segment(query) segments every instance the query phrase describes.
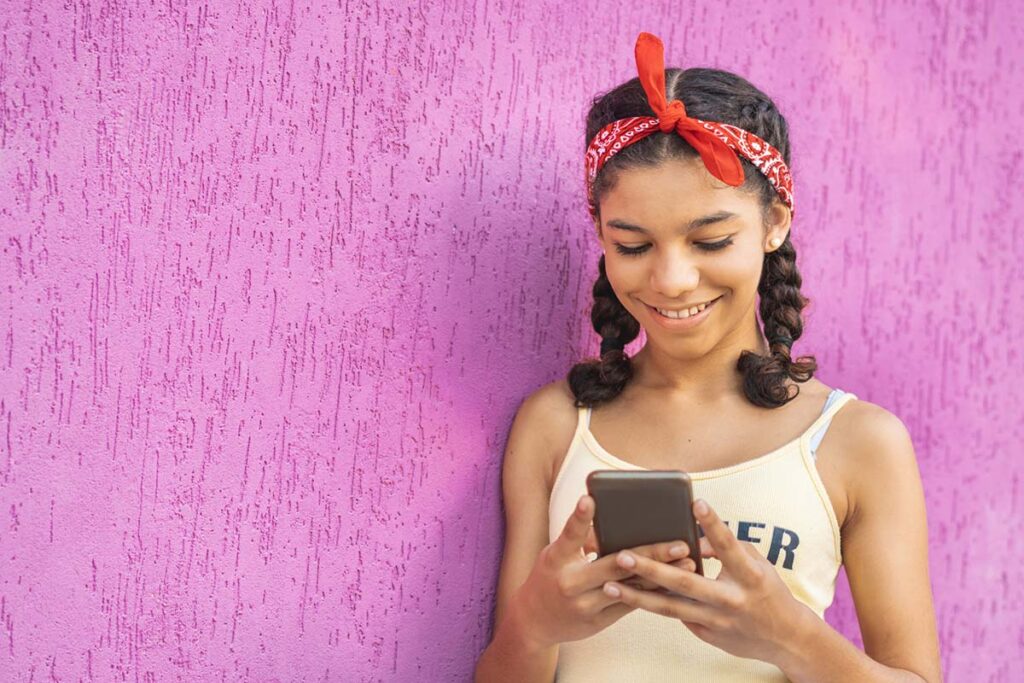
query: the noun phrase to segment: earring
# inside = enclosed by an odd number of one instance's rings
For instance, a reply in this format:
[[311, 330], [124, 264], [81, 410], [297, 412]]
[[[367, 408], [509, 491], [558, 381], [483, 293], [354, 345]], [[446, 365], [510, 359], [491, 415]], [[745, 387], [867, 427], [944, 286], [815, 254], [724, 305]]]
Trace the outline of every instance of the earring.
[[782, 241], [782, 239], [777, 237], [775, 237], [770, 240], [770, 244], [772, 248], [777, 248], [781, 245]]

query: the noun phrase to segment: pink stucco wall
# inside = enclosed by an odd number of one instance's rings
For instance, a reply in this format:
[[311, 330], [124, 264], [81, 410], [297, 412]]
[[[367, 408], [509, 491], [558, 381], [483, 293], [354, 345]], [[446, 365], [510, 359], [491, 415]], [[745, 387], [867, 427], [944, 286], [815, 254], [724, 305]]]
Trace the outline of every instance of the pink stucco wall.
[[[652, 3], [458, 3], [153, 2], [14, 0], [0, 12], [0, 680], [34, 680], [465, 680], [487, 639], [501, 542], [500, 459], [512, 415], [522, 397], [598, 347], [586, 317], [597, 258], [581, 195], [582, 118], [587, 98], [633, 75], [632, 43], [640, 29], [664, 38], [669, 65], [736, 69], [774, 97], [791, 123], [799, 214], [792, 230], [812, 307], [797, 352], [817, 354], [821, 378], [898, 413], [914, 435], [928, 502], [933, 579], [946, 675], [950, 681], [1006, 681], [1024, 665], [1020, 457], [1024, 438], [1022, 225], [1022, 28], [1012, 3]], [[843, 587], [828, 620], [856, 640], [856, 617]]]

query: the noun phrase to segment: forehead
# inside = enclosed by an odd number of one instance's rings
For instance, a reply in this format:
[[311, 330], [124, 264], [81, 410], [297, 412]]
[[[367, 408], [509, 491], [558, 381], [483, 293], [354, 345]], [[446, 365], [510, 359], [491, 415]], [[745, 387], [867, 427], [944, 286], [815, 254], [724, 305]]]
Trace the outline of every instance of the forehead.
[[600, 207], [602, 222], [615, 218], [630, 219], [642, 225], [675, 224], [720, 211], [729, 211], [748, 219], [756, 217], [758, 209], [757, 199], [754, 194], [726, 184], [710, 174], [699, 157], [668, 160], [656, 166], [627, 168], [618, 172], [614, 186], [607, 191], [601, 199]]

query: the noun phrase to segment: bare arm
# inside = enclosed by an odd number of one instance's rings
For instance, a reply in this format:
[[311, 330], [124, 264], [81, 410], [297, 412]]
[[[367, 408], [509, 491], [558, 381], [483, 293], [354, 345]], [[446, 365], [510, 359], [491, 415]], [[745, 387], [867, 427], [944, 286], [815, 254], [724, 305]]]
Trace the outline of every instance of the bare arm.
[[502, 489], [506, 523], [504, 548], [498, 583], [493, 638], [478, 660], [475, 673], [475, 683], [553, 681], [559, 647], [542, 647], [531, 642], [528, 629], [520, 618], [515, 593], [524, 583], [541, 551], [548, 543], [548, 476], [545, 469], [552, 444], [550, 436], [544, 432], [544, 416], [549, 414], [558, 398], [551, 384], [542, 388], [523, 401], [512, 424], [505, 451], [502, 473]]
[[877, 405], [857, 401], [859, 436], [847, 451], [853, 473], [851, 491], [852, 514], [843, 531], [842, 542], [844, 560], [865, 647], [863, 652], [808, 609], [786, 659], [779, 664], [793, 683], [843, 681], [941, 683], [940, 656], [928, 564], [928, 541], [925, 500], [914, 449], [907, 429], [900, 419]]

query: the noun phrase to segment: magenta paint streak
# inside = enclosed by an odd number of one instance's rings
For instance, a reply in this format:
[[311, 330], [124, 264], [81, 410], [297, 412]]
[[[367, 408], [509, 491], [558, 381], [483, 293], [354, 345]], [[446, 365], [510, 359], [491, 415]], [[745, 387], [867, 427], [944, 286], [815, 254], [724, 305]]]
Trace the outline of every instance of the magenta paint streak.
[[[719, 66], [742, 73], [774, 97], [791, 124], [798, 214], [792, 230], [811, 307], [797, 352], [817, 355], [822, 379], [896, 412], [914, 436], [928, 504], [932, 576], [947, 680], [1006, 681], [1024, 666], [1020, 456], [1024, 433], [1021, 199], [1022, 29], [1013, 3], [792, 3], [694, 6], [670, 14], [656, 2], [620, 10], [605, 3], [302, 3], [20, 2], [0, 8], [0, 679], [15, 681], [316, 680], [467, 681], [488, 634], [502, 537], [499, 468], [509, 424], [520, 399], [598, 347], [587, 317], [598, 254], [582, 193], [582, 119], [589, 98], [634, 75], [632, 44], [639, 30], [655, 30], [665, 41], [670, 66]], [[841, 588], [828, 620], [860, 644], [848, 590]]]

